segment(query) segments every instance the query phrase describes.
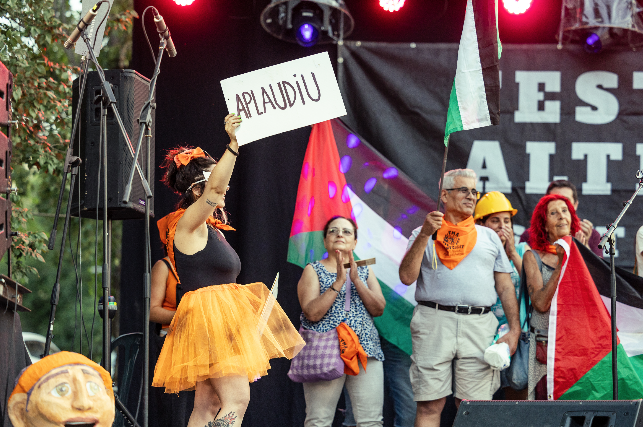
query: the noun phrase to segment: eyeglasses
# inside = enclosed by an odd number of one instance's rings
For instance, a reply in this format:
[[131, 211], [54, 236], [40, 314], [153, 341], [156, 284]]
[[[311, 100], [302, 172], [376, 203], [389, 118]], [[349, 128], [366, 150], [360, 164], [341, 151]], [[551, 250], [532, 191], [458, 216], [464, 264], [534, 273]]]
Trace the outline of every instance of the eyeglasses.
[[452, 191], [456, 190], [460, 192], [460, 194], [464, 196], [464, 197], [468, 197], [470, 193], [472, 195], [477, 199], [480, 199], [481, 193], [474, 188], [472, 189], [467, 188], [469, 187], [459, 187], [461, 188], [444, 189], [447, 191]]
[[340, 235], [349, 236], [347, 237], [353, 236], [354, 233], [353, 230], [347, 228], [341, 229], [333, 227], [334, 228], [329, 228], [327, 234], [334, 235]]

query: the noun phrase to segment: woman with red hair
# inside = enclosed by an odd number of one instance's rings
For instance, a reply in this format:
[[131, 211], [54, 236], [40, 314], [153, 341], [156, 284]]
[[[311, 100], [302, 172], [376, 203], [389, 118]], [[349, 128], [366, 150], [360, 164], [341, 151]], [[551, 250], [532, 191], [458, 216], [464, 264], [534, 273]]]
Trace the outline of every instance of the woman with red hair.
[[560, 276], [564, 251], [560, 245], [554, 244], [558, 239], [570, 235], [574, 235], [580, 228], [580, 222], [570, 201], [563, 196], [552, 194], [543, 197], [536, 206], [531, 219], [530, 232], [530, 245], [532, 249], [524, 254], [523, 261], [523, 267], [526, 277], [527, 288], [533, 309], [530, 321], [529, 369], [528, 384], [528, 400], [547, 400], [546, 378], [547, 366], [547, 344], [550, 306], [557, 287]]

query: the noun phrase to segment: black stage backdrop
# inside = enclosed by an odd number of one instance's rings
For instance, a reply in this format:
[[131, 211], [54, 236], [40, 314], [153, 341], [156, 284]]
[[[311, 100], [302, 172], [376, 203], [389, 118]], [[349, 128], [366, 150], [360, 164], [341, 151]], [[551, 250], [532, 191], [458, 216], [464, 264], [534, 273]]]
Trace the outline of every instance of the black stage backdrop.
[[[181, 144], [200, 146], [217, 158], [223, 153], [227, 140], [222, 121], [227, 112], [219, 81], [232, 76], [327, 50], [336, 67], [338, 47], [326, 45], [307, 49], [275, 39], [262, 29], [258, 16], [269, 0], [241, 0], [234, 2], [196, 0], [192, 6], [182, 8], [169, 1], [134, 0], [139, 16], [150, 3], [157, 7], [170, 28], [178, 53], [177, 58], [163, 58], [157, 89], [155, 164], [159, 165], [166, 149]], [[300, 311], [295, 289], [302, 269], [286, 262], [288, 241], [299, 177], [310, 129], [304, 128], [261, 140], [241, 147], [227, 200], [227, 209], [236, 232], [225, 233], [243, 263], [239, 283], [258, 281], [271, 283], [277, 271], [281, 272], [279, 301], [297, 328]], [[407, 70], [403, 76], [397, 74], [402, 68], [383, 63], [395, 81], [382, 80], [380, 89], [369, 90], [370, 78], [354, 79], [355, 90], [376, 93], [382, 89], [399, 91], [396, 101], [375, 100], [370, 113], [383, 119], [376, 133], [370, 119], [362, 122], [357, 114], [343, 118], [376, 148], [417, 181], [430, 197], [434, 197], [442, 139], [448, 96], [455, 70], [455, 45], [437, 47], [426, 64], [418, 64], [417, 49], [405, 57], [409, 44], [381, 47], [397, 54]], [[456, 43], [461, 33], [465, 2], [434, 0], [408, 2], [397, 15], [381, 11], [376, 1], [347, 1], [356, 22], [353, 40]], [[524, 190], [529, 171], [524, 142], [537, 141], [570, 144], [575, 141], [621, 142], [624, 159], [633, 157], [628, 140], [621, 140], [616, 125], [606, 130], [608, 136], [576, 139], [555, 125], [527, 124], [524, 130], [512, 128], [454, 134], [449, 167], [466, 167], [473, 139], [500, 141], [513, 193], [509, 196], [522, 212], [518, 223], [527, 224], [526, 212], [537, 196], [526, 196]], [[304, 425], [303, 388], [287, 379], [288, 360], [274, 360], [268, 376], [251, 385], [251, 401], [243, 426]], [[120, 296], [121, 333], [143, 330], [143, 268], [144, 238], [143, 221], [124, 222]], [[567, 73], [567, 58], [551, 48], [548, 68], [530, 68], [537, 50], [505, 46], [503, 91], [511, 91], [511, 98], [502, 95], [502, 123], [514, 126], [512, 114], [517, 105], [514, 70], [554, 70], [562, 72], [561, 93], [550, 93], [550, 89], [538, 86], [540, 92], [546, 91], [544, 100], [562, 100], [563, 124], [570, 105], [588, 105], [563, 98], [565, 92], [573, 91], [581, 65], [570, 65], [573, 71]], [[535, 3], [536, 18], [509, 20], [507, 12], [500, 10], [500, 31], [504, 42], [554, 42], [561, 1]], [[619, 192], [609, 196], [582, 196], [580, 212], [600, 225], [617, 214], [624, 194], [634, 188], [632, 159], [609, 166], [608, 180]], [[171, 211], [178, 197], [157, 182], [154, 201], [156, 216], [152, 225], [153, 262], [164, 256], [154, 221]], [[137, 20], [134, 32], [134, 50], [131, 68], [150, 78], [153, 68], [152, 58]], [[557, 144], [558, 160], [552, 155], [551, 174], [568, 176], [579, 184], [585, 180], [584, 165], [569, 172], [563, 166], [576, 162]], [[346, 62], [343, 77], [348, 78], [349, 60], [354, 59], [367, 69], [372, 65], [358, 55], [354, 43], [341, 49]], [[613, 90], [622, 105], [627, 104], [622, 94], [632, 88], [632, 65], [629, 76], [619, 74], [618, 89]], [[433, 91], [432, 98], [415, 94], [410, 98], [399, 84], [400, 78], [409, 89], [422, 82]], [[348, 109], [353, 111], [362, 96], [348, 91], [343, 95]], [[617, 121], [630, 132], [635, 122], [621, 122], [621, 117], [634, 113], [621, 107]], [[150, 407], [150, 425], [163, 425], [155, 416], [160, 411], [153, 400]], [[146, 19], [156, 53], [157, 37], [148, 12]], [[421, 136], [408, 140], [399, 137], [411, 128]], [[522, 64], [508, 69], [507, 59], [515, 55]], [[390, 406], [385, 405], [385, 425], [391, 425]], [[531, 38], [524, 36], [529, 29], [545, 29]], [[631, 249], [620, 247], [626, 257], [631, 255]], [[641, 211], [630, 210], [629, 216], [640, 216]], [[516, 141], [507, 132], [520, 132]], [[598, 68], [614, 72], [613, 68]]]
[[[623, 201], [629, 199], [637, 186], [636, 171], [643, 168], [643, 143], [639, 136], [643, 123], [643, 56], [631, 50], [606, 51], [599, 55], [589, 55], [579, 46], [571, 46], [559, 51], [555, 45], [504, 46], [501, 62], [501, 125], [454, 133], [450, 139], [447, 169], [468, 167], [475, 170], [479, 178], [478, 190], [504, 192], [519, 211], [514, 221], [519, 225], [527, 227], [535, 206], [552, 179], [568, 179], [577, 186], [579, 194], [579, 216], [591, 220], [602, 235], [620, 212]], [[399, 44], [346, 42], [340, 47], [339, 82], [347, 107], [346, 123], [419, 184], [428, 195], [436, 199], [444, 149], [443, 138], [449, 99], [457, 60], [457, 44]], [[643, 221], [643, 197], [639, 197], [629, 210], [617, 229], [617, 265], [634, 266], [634, 238]]]

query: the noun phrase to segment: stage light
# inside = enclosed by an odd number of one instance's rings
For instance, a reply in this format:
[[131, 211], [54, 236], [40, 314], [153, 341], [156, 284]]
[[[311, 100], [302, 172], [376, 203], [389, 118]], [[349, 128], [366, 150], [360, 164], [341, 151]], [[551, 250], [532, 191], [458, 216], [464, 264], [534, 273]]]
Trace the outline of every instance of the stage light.
[[404, 4], [406, 0], [380, 0], [379, 3], [381, 7], [385, 10], [391, 12], [399, 11]]
[[562, 2], [561, 19], [558, 34], [558, 48], [562, 49], [564, 43], [575, 42], [583, 46], [586, 52], [594, 54], [619, 46], [628, 46], [633, 49], [643, 47], [643, 20], [638, 7], [632, 6], [638, 2], [626, 0], [565, 0]]
[[175, 3], [180, 6], [187, 6], [191, 5], [194, 1], [195, 0], [174, 0]]
[[509, 13], [514, 14], [521, 14], [527, 11], [531, 5], [532, 0], [503, 0], [503, 4], [505, 8]]
[[270, 4], [262, 11], [260, 20], [263, 28], [271, 35], [285, 41], [297, 43], [306, 47], [312, 46], [318, 43], [332, 43], [350, 35], [355, 24], [352, 17], [346, 8], [343, 0], [271, 0]]
[[300, 2], [292, 11], [292, 24], [295, 31], [295, 38], [300, 45], [307, 47], [315, 45], [319, 39], [320, 35], [320, 31], [323, 25], [323, 11], [316, 5], [312, 2]]
[[585, 41], [584, 48], [586, 52], [591, 53], [599, 53], [602, 48], [602, 42], [600, 37], [597, 33], [591, 32], [593, 33], [589, 33]]

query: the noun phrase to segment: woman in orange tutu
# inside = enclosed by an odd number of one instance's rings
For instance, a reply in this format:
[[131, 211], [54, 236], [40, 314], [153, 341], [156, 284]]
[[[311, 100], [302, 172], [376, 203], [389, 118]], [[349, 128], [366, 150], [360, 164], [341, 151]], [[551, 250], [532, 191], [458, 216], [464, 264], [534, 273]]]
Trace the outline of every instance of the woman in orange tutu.
[[225, 129], [231, 140], [218, 163], [200, 148], [188, 149], [182, 147], [169, 152], [162, 166], [166, 168], [164, 183], [183, 196], [176, 211], [159, 220], [158, 227], [168, 255], [178, 276], [175, 298], [178, 306], [174, 315], [168, 310], [169, 330], [156, 366], [152, 386], [165, 387], [166, 394], [195, 389], [195, 404], [187, 427], [217, 425], [236, 426], [241, 425], [250, 397], [249, 383], [266, 374], [270, 367], [269, 359], [279, 357], [293, 358], [303, 346], [304, 342], [268, 289], [261, 282], [243, 286], [235, 283], [241, 268], [241, 263], [236, 253], [226, 241], [221, 230], [232, 230], [223, 211], [225, 196], [238, 152], [238, 144], [234, 133], [241, 122], [241, 117], [231, 114], [225, 117]]

